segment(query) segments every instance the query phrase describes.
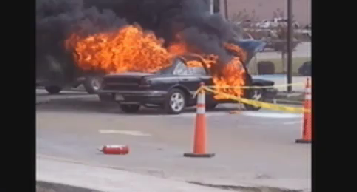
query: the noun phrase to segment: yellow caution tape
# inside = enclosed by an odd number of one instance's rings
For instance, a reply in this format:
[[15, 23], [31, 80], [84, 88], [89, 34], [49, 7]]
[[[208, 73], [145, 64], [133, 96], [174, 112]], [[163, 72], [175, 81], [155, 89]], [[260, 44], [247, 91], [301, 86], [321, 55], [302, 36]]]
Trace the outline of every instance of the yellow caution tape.
[[309, 109], [301, 108], [297, 108], [280, 105], [273, 104], [265, 102], [262, 102], [254, 100], [242, 98], [239, 98], [235, 96], [220, 92], [215, 91], [205, 86], [204, 89], [207, 91], [217, 94], [221, 94], [233, 100], [235, 100], [239, 102], [255, 106], [255, 107], [259, 107], [263, 108], [270, 109], [278, 111], [282, 111], [298, 113], [303, 113], [308, 112], [306, 113], [311, 113], [311, 110]]
[[[300, 82], [302, 83], [298, 83], [284, 84], [280, 85], [264, 86], [215, 86], [213, 85], [209, 86], [205, 86], [205, 87], [217, 89], [240, 89], [238, 88], [247, 89], [251, 89], [268, 88], [281, 87], [285, 87], [290, 85], [292, 86], [305, 85], [305, 83]], [[201, 87], [193, 94], [193, 99], [201, 90], [202, 92], [202, 87]]]
[[304, 83], [293, 83], [289, 84], [274, 85], [270, 86], [207, 86], [205, 87], [218, 89], [233, 88], [250, 89], [267, 88], [281, 87], [294, 86], [302, 86], [306, 84]]
[[195, 98], [196, 97], [199, 92], [200, 94], [200, 92], [205, 90], [205, 86], [202, 87], [202, 85], [200, 88], [196, 90], [197, 91], [193, 94], [193, 98]]

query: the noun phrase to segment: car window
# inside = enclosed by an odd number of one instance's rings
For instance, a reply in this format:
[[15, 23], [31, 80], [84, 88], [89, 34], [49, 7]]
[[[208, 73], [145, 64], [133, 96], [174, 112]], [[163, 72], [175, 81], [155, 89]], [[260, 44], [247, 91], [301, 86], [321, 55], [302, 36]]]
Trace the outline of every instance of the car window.
[[173, 72], [174, 75], [189, 75], [189, 71], [188, 68], [182, 60], [177, 60], [176, 63], [177, 61], [175, 68]]
[[202, 76], [207, 75], [207, 74], [204, 68], [202, 67], [192, 67], [188, 68], [188, 70], [190, 75]]
[[208, 75], [203, 67], [188, 67], [185, 63], [185, 62], [181, 60], [178, 60], [177, 59], [175, 68], [173, 72], [174, 75], [188, 75], [201, 76]]
[[168, 66], [168, 67], [162, 69], [154, 73], [157, 74], [172, 74], [172, 69], [173, 67], [172, 66]]
[[203, 67], [188, 67], [184, 62], [180, 61], [178, 61], [178, 62], [173, 73], [175, 75], [190, 75], [199, 76], [208, 75]]

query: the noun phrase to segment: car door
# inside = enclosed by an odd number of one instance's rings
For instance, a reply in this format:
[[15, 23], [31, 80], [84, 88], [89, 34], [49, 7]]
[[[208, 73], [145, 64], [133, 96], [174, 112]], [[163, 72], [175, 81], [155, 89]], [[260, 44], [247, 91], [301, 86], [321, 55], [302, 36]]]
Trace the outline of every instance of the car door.
[[201, 81], [201, 79], [199, 75], [193, 73], [192, 71], [183, 61], [179, 60], [178, 60], [176, 64], [175, 68], [173, 71], [173, 75], [179, 80], [179, 84], [186, 88], [190, 91], [190, 93], [194, 92], [199, 88], [199, 84]]
[[[194, 76], [198, 77], [198, 83], [191, 86], [196, 90], [196, 91], [192, 92], [194, 93], [198, 90], [200, 86], [200, 83], [203, 82], [206, 86], [210, 86], [214, 85], [212, 76], [209, 75], [206, 70], [202, 67], [193, 67], [188, 69], [190, 74], [191, 74]], [[206, 103], [214, 103], [215, 101], [212, 93], [206, 91]]]
[[[212, 77], [208, 75], [204, 68], [202, 67], [189, 67], [185, 64], [183, 62], [181, 63], [177, 63], [176, 67], [173, 73], [179, 80], [180, 85], [181, 85], [189, 90], [191, 96], [193, 96], [195, 92], [199, 89], [201, 81], [202, 82], [204, 82], [206, 86], [207, 85], [212, 85]], [[212, 97], [210, 96], [205, 98], [210, 101]], [[197, 101], [195, 99], [191, 97], [193, 102]]]

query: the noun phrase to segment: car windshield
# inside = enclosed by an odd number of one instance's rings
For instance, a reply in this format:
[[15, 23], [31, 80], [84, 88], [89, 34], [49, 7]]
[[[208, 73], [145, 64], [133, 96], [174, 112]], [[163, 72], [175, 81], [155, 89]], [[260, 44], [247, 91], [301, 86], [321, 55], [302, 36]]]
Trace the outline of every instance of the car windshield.
[[167, 67], [160, 70], [154, 73], [157, 74], [172, 74], [173, 66], [171, 65]]
[[156, 74], [173, 74], [178, 72], [176, 71], [181, 71], [179, 70], [185, 68], [186, 64], [180, 59], [175, 59], [172, 65], [171, 65], [160, 70], [155, 73]]
[[171, 65], [156, 72], [155, 74], [165, 74], [182, 75], [206, 75], [206, 72], [204, 68], [202, 67], [187, 67], [187, 66], [183, 60], [179, 59], [178, 59], [174, 61], [173, 65]]

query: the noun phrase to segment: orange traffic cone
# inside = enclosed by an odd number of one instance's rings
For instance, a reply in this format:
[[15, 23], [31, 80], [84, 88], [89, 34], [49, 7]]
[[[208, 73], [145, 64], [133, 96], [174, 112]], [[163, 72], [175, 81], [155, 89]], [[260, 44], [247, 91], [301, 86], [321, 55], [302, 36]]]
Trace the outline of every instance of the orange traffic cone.
[[[193, 153], [184, 153], [185, 158], [186, 157], [212, 157], [216, 154], [212, 153], [206, 153], [206, 126], [205, 105], [205, 91], [201, 90], [197, 97], [196, 118], [196, 124], [194, 136], [194, 142]], [[201, 83], [200, 86], [204, 86], [204, 83]]]
[[312, 115], [311, 110], [312, 106], [311, 93], [311, 87], [309, 79], [307, 79], [305, 95], [304, 108], [306, 109], [310, 109], [310, 112], [304, 112], [303, 123], [303, 128], [302, 139], [298, 139], [297, 138], [296, 143], [311, 143], [312, 137], [312, 121], [311, 123]]

